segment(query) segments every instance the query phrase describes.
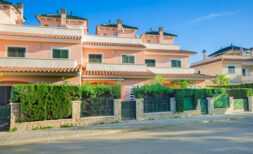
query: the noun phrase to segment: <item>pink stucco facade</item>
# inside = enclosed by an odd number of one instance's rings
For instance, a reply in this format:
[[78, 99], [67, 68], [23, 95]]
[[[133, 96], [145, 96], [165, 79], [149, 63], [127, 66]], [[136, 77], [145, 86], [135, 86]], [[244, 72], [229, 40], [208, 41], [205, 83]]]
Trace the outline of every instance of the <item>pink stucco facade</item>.
[[[157, 75], [162, 75], [170, 82], [176, 80], [186, 79], [198, 81], [198, 84], [205, 79], [195, 75], [193, 70], [189, 68], [189, 58], [194, 52], [183, 50], [178, 46], [173, 43], [177, 35], [167, 33], [161, 28], [157, 31], [153, 31], [145, 33], [140, 36], [136, 34], [138, 28], [126, 25], [120, 20], [113, 24], [102, 24], [97, 26], [97, 30], [95, 35], [87, 34], [88, 28], [88, 20], [84, 18], [68, 14], [65, 10], [61, 10], [60, 13], [55, 15], [47, 14], [38, 15], [37, 17], [41, 25], [32, 27], [24, 25], [18, 26], [19, 22], [0, 24], [0, 85], [23, 83], [34, 83], [47, 82], [56, 84], [65, 83], [80, 85], [87, 82], [108, 84], [121, 83], [122, 87], [122, 98], [127, 98], [132, 87], [138, 85], [150, 82]], [[25, 48], [25, 57], [8, 57], [8, 47]], [[64, 58], [53, 58], [53, 49], [65, 50], [68, 56]], [[101, 55], [101, 62], [94, 64], [89, 61], [89, 55]], [[134, 57], [134, 62], [129, 64], [123, 64], [123, 55]], [[154, 60], [155, 66], [147, 66], [146, 60]], [[172, 67], [172, 61], [176, 61], [177, 66]], [[4, 10], [0, 10], [0, 19], [1, 14]]]

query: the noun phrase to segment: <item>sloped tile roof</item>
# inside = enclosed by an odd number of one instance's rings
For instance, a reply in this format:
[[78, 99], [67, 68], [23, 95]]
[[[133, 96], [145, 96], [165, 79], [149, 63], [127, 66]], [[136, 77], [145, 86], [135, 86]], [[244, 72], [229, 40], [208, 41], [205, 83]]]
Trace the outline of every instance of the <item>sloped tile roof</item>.
[[[158, 31], [148, 31], [150, 32], [145, 32], [145, 34], [152, 35], [160, 35], [160, 32]], [[166, 36], [170, 36], [177, 37], [177, 35], [175, 34], [164, 32], [165, 37]]]
[[0, 0], [0, 4], [1, 4], [14, 5], [12, 3], [6, 0]]
[[227, 51], [234, 50], [241, 50], [242, 48], [243, 51], [248, 50], [249, 50], [249, 49], [237, 46], [233, 45], [226, 47], [216, 51], [209, 55], [209, 57], [211, 57], [221, 55], [227, 52]]
[[[102, 24], [99, 26], [108, 27], [117, 27], [117, 24]], [[137, 29], [135, 30], [139, 29], [136, 27], [123, 24], [122, 23], [123, 28], [133, 29]]]
[[[62, 16], [59, 14], [40, 14], [42, 15], [37, 15], [39, 16], [46, 17], [59, 18]], [[87, 19], [82, 17], [71, 15], [68, 14], [67, 17], [67, 19], [73, 19], [76, 20], [74, 19], [79, 20], [87, 20]]]
[[51, 68], [35, 67], [0, 67], [0, 72], [4, 72], [21, 73], [74, 73], [79, 72], [81, 66], [79, 64], [78, 66], [71, 68]]

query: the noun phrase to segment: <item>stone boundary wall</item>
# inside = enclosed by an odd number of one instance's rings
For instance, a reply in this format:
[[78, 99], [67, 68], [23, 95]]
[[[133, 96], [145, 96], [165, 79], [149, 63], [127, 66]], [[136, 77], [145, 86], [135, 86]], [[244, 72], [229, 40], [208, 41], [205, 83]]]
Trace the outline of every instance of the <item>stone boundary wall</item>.
[[121, 101], [119, 100], [114, 100], [114, 115], [112, 116], [106, 116], [86, 117], [82, 117], [82, 119], [80, 115], [81, 111], [81, 101], [73, 101], [72, 104], [72, 118], [70, 119], [47, 120], [43, 121], [27, 122], [17, 122], [18, 118], [21, 116], [20, 109], [20, 104], [16, 103], [10, 103], [11, 107], [10, 126], [10, 130], [14, 130], [15, 129], [19, 131], [30, 130], [42, 129], [51, 128], [71, 127], [74, 126], [84, 126], [86, 127], [92, 125], [108, 123], [113, 123], [121, 121]]
[[144, 113], [144, 99], [137, 99], [136, 102], [136, 119], [139, 120], [154, 120], [165, 119], [179, 117], [189, 117], [199, 115], [201, 114], [200, 108], [200, 104], [198, 102], [197, 108], [196, 110], [192, 110], [186, 111], [179, 113], [176, 112], [176, 103], [175, 98], [171, 98], [170, 103], [171, 110], [168, 112], [158, 112]]

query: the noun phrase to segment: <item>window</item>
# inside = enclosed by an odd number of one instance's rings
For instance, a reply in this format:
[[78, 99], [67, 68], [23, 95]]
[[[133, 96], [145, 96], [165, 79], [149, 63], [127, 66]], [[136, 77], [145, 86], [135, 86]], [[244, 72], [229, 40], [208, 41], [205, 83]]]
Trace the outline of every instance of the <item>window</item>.
[[235, 66], [228, 66], [228, 73], [231, 74], [235, 74]]
[[181, 68], [181, 60], [171, 60], [171, 67], [174, 68]]
[[102, 63], [102, 55], [100, 54], [89, 54], [89, 63]]
[[245, 76], [247, 75], [246, 70], [244, 67], [242, 70], [242, 75]]
[[25, 57], [26, 48], [20, 47], [8, 47], [8, 51], [7, 56], [10, 57]]
[[69, 57], [69, 50], [67, 49], [53, 49], [53, 58], [57, 58], [68, 59]]
[[131, 55], [122, 55], [122, 63], [125, 64], [134, 64], [135, 62], [135, 57]]
[[249, 76], [249, 69], [245, 68], [243, 68], [242, 71], [242, 75], [245, 76]]
[[146, 59], [145, 62], [146, 66], [151, 67], [155, 67], [156, 65], [156, 61], [153, 59]]

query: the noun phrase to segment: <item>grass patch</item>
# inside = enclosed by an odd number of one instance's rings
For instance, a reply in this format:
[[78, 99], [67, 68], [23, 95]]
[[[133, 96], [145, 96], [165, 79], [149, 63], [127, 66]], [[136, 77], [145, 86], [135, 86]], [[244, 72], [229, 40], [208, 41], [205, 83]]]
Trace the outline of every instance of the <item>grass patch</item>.
[[33, 130], [44, 130], [54, 128], [51, 126], [47, 126], [45, 127], [35, 127], [31, 129]]
[[10, 132], [16, 132], [17, 130], [17, 128], [13, 128], [8, 131]]
[[74, 127], [74, 125], [72, 124], [64, 124], [59, 127], [61, 128], [67, 128]]

